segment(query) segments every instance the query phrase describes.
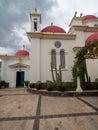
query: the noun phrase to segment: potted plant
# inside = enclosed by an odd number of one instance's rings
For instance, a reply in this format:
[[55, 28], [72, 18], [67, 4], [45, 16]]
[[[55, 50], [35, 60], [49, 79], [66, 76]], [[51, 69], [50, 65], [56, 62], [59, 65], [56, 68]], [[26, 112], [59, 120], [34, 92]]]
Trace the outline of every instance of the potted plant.
[[46, 88], [48, 91], [52, 91], [53, 89], [53, 82], [52, 82], [48, 80], [47, 81]]
[[95, 82], [98, 82], [98, 78], [97, 79], [96, 77]]
[[1, 80], [0, 83], [1, 88], [5, 88], [6, 84], [5, 80]]
[[29, 81], [27, 80], [24, 81], [26, 88], [29, 84]]
[[61, 82], [59, 87], [59, 91], [65, 91], [66, 89], [66, 84], [63, 82]]
[[35, 83], [35, 88], [38, 90], [42, 89], [41, 88], [41, 81], [37, 81], [36, 85]]
[[35, 87], [34, 83], [29, 83], [29, 88], [34, 88]]

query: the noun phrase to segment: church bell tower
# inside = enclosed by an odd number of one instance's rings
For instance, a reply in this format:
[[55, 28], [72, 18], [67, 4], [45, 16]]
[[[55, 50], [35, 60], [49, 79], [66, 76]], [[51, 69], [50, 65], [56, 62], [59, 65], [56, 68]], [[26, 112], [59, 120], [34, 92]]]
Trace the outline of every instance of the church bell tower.
[[41, 28], [41, 13], [37, 12], [37, 8], [35, 8], [35, 12], [31, 13], [30, 13], [31, 27], [31, 32], [40, 32]]

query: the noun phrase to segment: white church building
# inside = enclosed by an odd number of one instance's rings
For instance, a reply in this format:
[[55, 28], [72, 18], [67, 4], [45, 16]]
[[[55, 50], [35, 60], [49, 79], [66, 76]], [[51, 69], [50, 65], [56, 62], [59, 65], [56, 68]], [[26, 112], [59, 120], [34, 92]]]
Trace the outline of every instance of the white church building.
[[[41, 13], [37, 12], [37, 10], [34, 11], [36, 12], [30, 13], [31, 27], [31, 32], [27, 32], [27, 35], [29, 40], [31, 44], [30, 52], [26, 51], [25, 47], [24, 49], [19, 50], [12, 56], [4, 55], [0, 55], [1, 60], [2, 58], [1, 76], [1, 80], [6, 80], [4, 81], [8, 82], [10, 87], [15, 87], [19, 86], [23, 87], [24, 85], [24, 81], [29, 79], [30, 83], [36, 83], [37, 81], [46, 82], [46, 80], [52, 80], [51, 71], [51, 63], [53, 66], [57, 65], [57, 69], [59, 69], [59, 65], [61, 65], [62, 73], [62, 78], [64, 82], [72, 82], [72, 68], [74, 64], [75, 59], [75, 55], [78, 49], [79, 48], [84, 46], [88, 44], [89, 42], [94, 40], [94, 39], [98, 40], [98, 17], [97, 17], [93, 15], [84, 15], [81, 13], [78, 17], [76, 11], [75, 13], [71, 20], [70, 25], [69, 23], [70, 28], [68, 32], [67, 32], [62, 28], [51, 23], [51, 25], [41, 29], [41, 22], [42, 18], [41, 17]], [[96, 77], [97, 79], [98, 77], [98, 69], [97, 71], [98, 65], [98, 59], [87, 59], [87, 67], [88, 73], [91, 78], [91, 81], [94, 81]]]

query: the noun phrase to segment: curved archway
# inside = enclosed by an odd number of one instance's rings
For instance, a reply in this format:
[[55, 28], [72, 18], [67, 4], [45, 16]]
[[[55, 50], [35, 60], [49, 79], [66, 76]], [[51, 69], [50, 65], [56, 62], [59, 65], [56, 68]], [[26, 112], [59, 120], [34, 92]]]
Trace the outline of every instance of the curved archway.
[[74, 65], [72, 69], [73, 80], [76, 84], [78, 75], [80, 78], [80, 83], [82, 88], [86, 87], [85, 86], [86, 81], [89, 87], [90, 83], [90, 77], [88, 75], [86, 64], [86, 58], [90, 58], [88, 59], [93, 58], [98, 58], [98, 40], [94, 40], [93, 42], [90, 42], [90, 44], [88, 44], [80, 50], [79, 51], [76, 55], [76, 60]]

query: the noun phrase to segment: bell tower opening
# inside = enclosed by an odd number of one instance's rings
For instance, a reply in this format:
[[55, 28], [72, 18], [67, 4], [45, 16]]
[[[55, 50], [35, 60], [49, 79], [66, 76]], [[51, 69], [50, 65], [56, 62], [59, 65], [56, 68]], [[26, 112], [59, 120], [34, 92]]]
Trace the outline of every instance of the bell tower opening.
[[31, 31], [34, 32], [40, 32], [41, 28], [41, 12], [40, 14], [37, 10], [37, 8], [35, 8], [35, 12], [31, 13], [30, 12], [31, 25]]

